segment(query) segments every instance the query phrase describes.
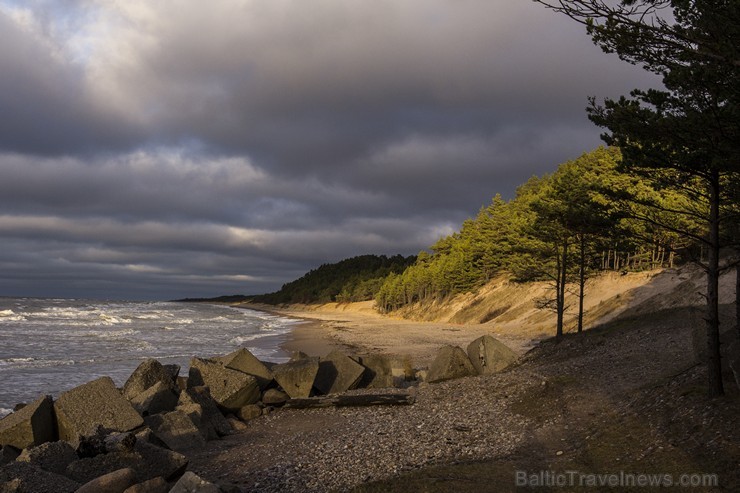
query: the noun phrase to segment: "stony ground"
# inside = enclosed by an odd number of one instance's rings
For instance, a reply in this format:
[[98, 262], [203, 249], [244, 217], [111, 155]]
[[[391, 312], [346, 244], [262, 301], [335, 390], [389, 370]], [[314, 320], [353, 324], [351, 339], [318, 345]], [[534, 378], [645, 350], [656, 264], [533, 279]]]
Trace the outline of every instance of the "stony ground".
[[[525, 356], [519, 365], [498, 375], [470, 378], [414, 388], [418, 400], [413, 406], [300, 410], [281, 410], [251, 422], [248, 430], [209, 445], [192, 456], [191, 469], [211, 481], [231, 483], [248, 491], [356, 491], [360, 492], [389, 491], [526, 491], [515, 484], [517, 470], [532, 474], [541, 471], [591, 473], [670, 474], [677, 481], [682, 473], [717, 474], [719, 487], [678, 489], [682, 491], [740, 491], [740, 395], [727, 373], [727, 397], [711, 400], [706, 397], [704, 368], [694, 362], [691, 328], [702, 321], [696, 309], [676, 309], [630, 319], [624, 319], [580, 335], [570, 335], [561, 343], [545, 342]], [[544, 487], [533, 491], [601, 491], [592, 487]]]

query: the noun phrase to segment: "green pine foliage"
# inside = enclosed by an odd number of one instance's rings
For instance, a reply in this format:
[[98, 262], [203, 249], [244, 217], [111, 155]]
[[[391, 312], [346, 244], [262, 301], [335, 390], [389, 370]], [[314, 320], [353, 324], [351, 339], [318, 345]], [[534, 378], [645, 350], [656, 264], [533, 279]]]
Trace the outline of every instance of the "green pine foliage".
[[[551, 281], [555, 292], [551, 306], [561, 313], [565, 308], [565, 286], [574, 282], [582, 287], [589, 276], [604, 270], [628, 271], [654, 268], [674, 262], [676, 252], [688, 248], [673, 232], [658, 225], [671, 221], [669, 207], [654, 207], [659, 202], [664, 204], [681, 199], [675, 195], [653, 189], [640, 177], [622, 173], [619, 168], [621, 155], [618, 149], [601, 147], [561, 166], [551, 175], [533, 177], [517, 189], [515, 197], [508, 202], [498, 195], [473, 218], [466, 220], [458, 232], [441, 239], [431, 247], [431, 252], [420, 252], [416, 262], [403, 272], [390, 275], [380, 287], [375, 297], [379, 310], [388, 312], [416, 302], [427, 302], [476, 289], [496, 276], [506, 275], [515, 281]], [[653, 217], [655, 221], [645, 221], [644, 217]]]
[[404, 257], [400, 255], [388, 257], [384, 255], [363, 255], [343, 260], [337, 263], [325, 264], [309, 272], [300, 278], [286, 284], [277, 292], [252, 297], [252, 301], [271, 304], [345, 302], [364, 301], [373, 299], [383, 283], [389, 275], [402, 272], [408, 267], [414, 264], [416, 256]]

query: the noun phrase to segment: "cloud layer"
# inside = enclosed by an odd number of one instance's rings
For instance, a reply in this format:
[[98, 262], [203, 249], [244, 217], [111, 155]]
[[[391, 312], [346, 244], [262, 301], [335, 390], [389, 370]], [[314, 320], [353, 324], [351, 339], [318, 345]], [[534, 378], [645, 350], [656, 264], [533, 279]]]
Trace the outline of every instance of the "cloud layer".
[[598, 145], [598, 130], [587, 121], [583, 110], [588, 95], [614, 96], [655, 81], [593, 47], [581, 28], [531, 2], [476, 0], [314, 0], [215, 0], [211, 2], [46, 0], [29, 9], [21, 3], [0, 0], [0, 234], [4, 247], [0, 257], [0, 295], [81, 296], [132, 298], [165, 298], [269, 291], [322, 263], [365, 253], [415, 253], [447, 234], [499, 192], [508, 197], [529, 176], [551, 171], [560, 163]]

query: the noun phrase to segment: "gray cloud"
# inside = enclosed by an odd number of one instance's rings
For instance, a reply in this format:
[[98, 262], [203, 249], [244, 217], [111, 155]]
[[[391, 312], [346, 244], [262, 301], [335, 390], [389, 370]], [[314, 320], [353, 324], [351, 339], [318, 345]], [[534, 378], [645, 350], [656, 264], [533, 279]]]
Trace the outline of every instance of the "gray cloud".
[[364, 253], [415, 253], [456, 228], [498, 192], [507, 197], [530, 175], [553, 171], [558, 164], [598, 145], [598, 130], [587, 121], [583, 110], [588, 95], [617, 95], [655, 80], [593, 47], [581, 27], [530, 2], [475, 0], [317, 0], [249, 0], [183, 4], [174, 0], [113, 2], [43, 1], [30, 8], [12, 1], [0, 0], [0, 235], [4, 247], [0, 257], [0, 295], [104, 296], [162, 298], [271, 290], [322, 263]]

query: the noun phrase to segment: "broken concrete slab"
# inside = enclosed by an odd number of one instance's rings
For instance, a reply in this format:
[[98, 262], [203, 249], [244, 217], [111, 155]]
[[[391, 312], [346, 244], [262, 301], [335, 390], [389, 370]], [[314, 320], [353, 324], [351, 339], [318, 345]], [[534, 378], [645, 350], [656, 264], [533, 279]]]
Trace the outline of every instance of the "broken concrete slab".
[[518, 355], [506, 345], [489, 335], [484, 335], [469, 344], [467, 348], [467, 354], [478, 374], [491, 374], [502, 370], [512, 364], [518, 359]]
[[20, 449], [36, 446], [46, 442], [55, 440], [53, 409], [53, 401], [51, 396], [46, 395], [40, 397], [32, 403], [0, 419], [0, 445], [8, 445]]
[[60, 439], [70, 442], [75, 446], [82, 437], [96, 433], [97, 429], [102, 426], [105, 430], [123, 432], [132, 430], [143, 425], [143, 419], [125, 398], [121, 395], [110, 377], [102, 377], [62, 393], [54, 404], [57, 425]]
[[246, 348], [241, 348], [231, 353], [217, 359], [222, 362], [225, 367], [251, 375], [256, 378], [261, 390], [264, 390], [273, 380], [273, 374], [269, 369]]
[[215, 360], [191, 358], [188, 384], [190, 388], [204, 385], [208, 387], [211, 395], [218, 405], [227, 412], [236, 412], [245, 405], [255, 403], [260, 399], [260, 390], [256, 377], [225, 367]]
[[417, 371], [414, 367], [414, 362], [412, 357], [407, 354], [367, 354], [356, 357], [357, 361], [367, 368], [359, 387], [377, 388], [406, 387], [408, 382], [413, 381], [417, 379]]
[[179, 395], [172, 384], [159, 381], [144, 391], [136, 395], [130, 399], [131, 404], [138, 413], [143, 416], [172, 411], [176, 406], [178, 401]]
[[14, 492], [53, 493], [73, 493], [80, 487], [80, 483], [61, 475], [46, 471], [25, 462], [18, 462], [16, 461], [0, 467], [0, 491], [5, 492]]
[[[175, 384], [176, 374], [173, 378], [174, 367], [167, 368], [155, 359], [150, 358], [142, 362], [131, 375], [124, 384], [122, 392], [124, 397], [130, 400], [151, 387], [160, 382], [175, 389]], [[176, 370], [179, 372], [179, 365]]]
[[476, 375], [477, 373], [466, 353], [461, 347], [447, 345], [439, 349], [427, 375], [427, 382], [434, 383], [459, 378]]
[[315, 388], [324, 394], [330, 394], [343, 392], [353, 389], [357, 387], [365, 371], [365, 367], [337, 350], [332, 350], [325, 358], [321, 358], [318, 371], [313, 384]]
[[68, 465], [75, 461], [79, 458], [74, 448], [68, 443], [64, 441], [58, 441], [54, 442], [48, 442], [41, 445], [23, 450], [16, 460], [20, 462], [25, 462], [49, 472], [60, 474], [64, 474]]
[[167, 445], [171, 449], [175, 451], [183, 451], [195, 447], [200, 447], [205, 446], [206, 440], [202, 435], [199, 430], [186, 413], [177, 410], [168, 413], [149, 416], [145, 420], [147, 426], [151, 428], [155, 435]]
[[212, 398], [208, 387], [202, 386], [187, 389], [181, 393], [178, 403], [177, 409], [186, 413], [200, 430], [202, 435], [208, 440], [216, 439], [222, 436], [228, 435], [231, 431], [231, 427], [219, 409], [214, 399]]
[[319, 369], [319, 357], [308, 357], [278, 365], [273, 368], [273, 374], [275, 379], [282, 389], [292, 398], [302, 398], [309, 397], [314, 384], [314, 381]]

